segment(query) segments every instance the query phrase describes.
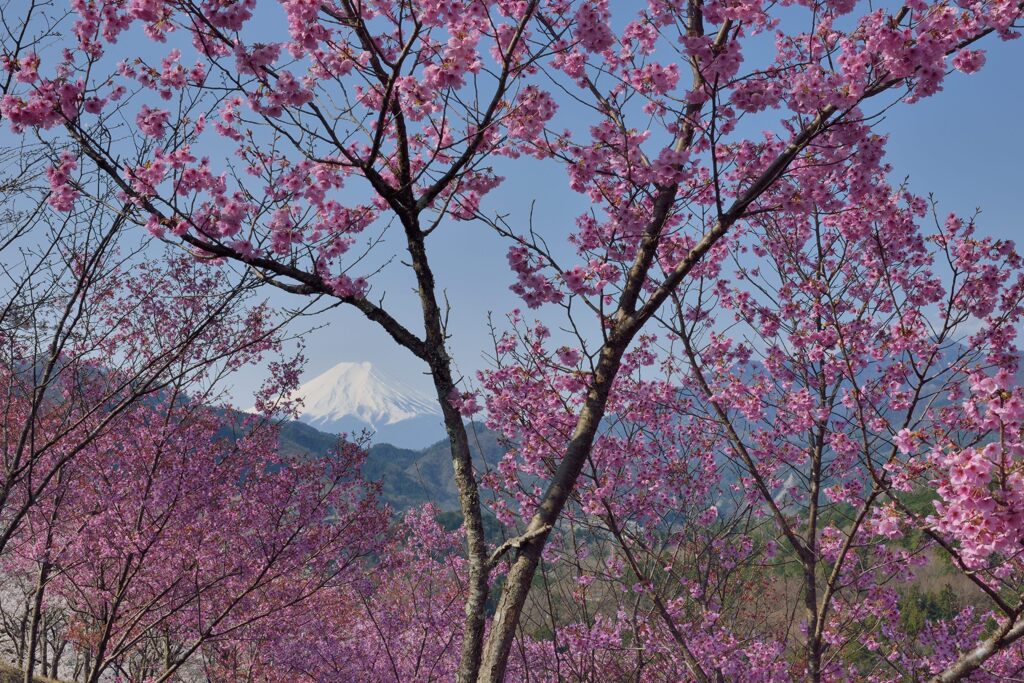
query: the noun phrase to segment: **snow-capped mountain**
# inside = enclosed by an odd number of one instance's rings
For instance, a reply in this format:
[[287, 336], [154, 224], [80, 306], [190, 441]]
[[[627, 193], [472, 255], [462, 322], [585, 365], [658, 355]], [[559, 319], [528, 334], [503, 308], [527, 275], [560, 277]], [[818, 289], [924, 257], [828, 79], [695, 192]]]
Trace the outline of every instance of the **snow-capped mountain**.
[[303, 402], [300, 420], [322, 431], [335, 432], [357, 432], [367, 428], [375, 432], [374, 441], [391, 443], [401, 447], [425, 447], [444, 435], [440, 410], [434, 398], [387, 375], [367, 362], [356, 363], [342, 362], [299, 387], [296, 394]]

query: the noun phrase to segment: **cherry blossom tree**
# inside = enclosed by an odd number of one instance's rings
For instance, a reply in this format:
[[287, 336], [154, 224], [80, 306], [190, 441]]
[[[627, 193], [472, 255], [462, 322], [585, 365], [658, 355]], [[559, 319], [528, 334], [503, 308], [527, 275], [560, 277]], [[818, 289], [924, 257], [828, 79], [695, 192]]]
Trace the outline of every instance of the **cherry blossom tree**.
[[228, 284], [217, 270], [180, 255], [146, 261], [147, 241], [125, 234], [125, 213], [114, 208], [119, 202], [99, 184], [100, 202], [69, 211], [53, 206], [64, 200], [37, 187], [46, 149], [5, 148], [2, 187], [5, 203], [2, 219], [3, 296], [0, 308], [0, 402], [4, 419], [0, 434], [3, 462], [0, 492], [0, 555], [13, 576], [32, 576], [27, 605], [17, 611], [21, 632], [14, 637], [16, 661], [25, 666], [27, 679], [31, 681], [38, 651], [43, 672], [56, 671], [68, 644], [63, 612], [49, 609], [43, 590], [52, 577], [53, 515], [65, 506], [69, 472], [78, 460], [122, 435], [124, 416], [173, 392], [201, 403], [218, 401], [224, 376], [281, 348], [280, 324], [263, 305], [251, 305], [251, 283], [236, 279]]
[[[545, 557], [546, 572], [569, 571], [579, 588], [559, 602], [579, 610], [567, 624], [550, 615], [553, 643], [579, 643], [526, 660], [531, 671], [572, 669], [574, 654], [613, 650], [603, 664], [579, 660], [622, 678], [660, 669], [669, 678], [767, 680], [959, 680], [982, 667], [998, 681], [1020, 668], [1020, 608], [1015, 487], [1018, 356], [1013, 342], [1023, 309], [1024, 271], [1012, 244], [976, 236], [974, 224], [952, 217], [926, 230], [928, 203], [879, 183], [879, 202], [814, 212], [797, 230], [766, 217], [736, 230], [728, 248], [714, 251], [691, 281], [672, 295], [672, 313], [657, 317], [664, 336], [643, 338], [624, 358], [593, 448]], [[574, 348], [554, 344], [547, 328], [515, 318], [496, 344], [497, 369], [485, 375], [490, 422], [516, 444], [487, 486], [506, 492], [497, 507], [511, 525], [544, 498], [541, 483], [554, 468], [585, 395], [586, 361]], [[910, 631], [901, 619], [907, 588], [928, 570], [956, 580], [971, 604], [932, 623], [926, 631]], [[627, 642], [644, 643], [632, 663], [623, 655]], [[634, 596], [632, 605], [609, 600], [608, 596]]]
[[[218, 376], [276, 346], [265, 310], [254, 309], [248, 314], [206, 308], [208, 303], [238, 304], [240, 291], [225, 297], [217, 293], [218, 284], [209, 269], [189, 260], [135, 268], [133, 285], [111, 288], [119, 273], [111, 271], [110, 282], [98, 277], [77, 300], [55, 299], [75, 312], [75, 320], [59, 322], [51, 342], [43, 351], [21, 343], [24, 337], [17, 328], [7, 339], [9, 356], [3, 366], [4, 410], [3, 549], [39, 566], [26, 652], [27, 676], [31, 676], [37, 633], [42, 624], [43, 592], [54, 566], [51, 556], [54, 549], [53, 525], [69, 504], [67, 488], [81, 484], [70, 479], [71, 472], [98, 449], [108, 448], [112, 440], [124, 442], [127, 427], [141, 436], [145, 431], [126, 419], [169, 395], [200, 400], [218, 395]], [[45, 306], [35, 307], [35, 328], [28, 337], [35, 340], [47, 323]], [[151, 409], [148, 420], [156, 420]]]
[[[232, 411], [208, 406], [216, 385], [203, 395], [194, 377], [182, 373], [157, 393], [123, 406], [107, 401], [105, 409], [118, 411], [111, 417], [88, 400], [43, 409], [35, 434], [42, 441], [56, 431], [59, 445], [46, 452], [57, 472], [46, 489], [24, 513], [5, 550], [14, 575], [21, 567], [38, 568], [26, 615], [23, 654], [26, 680], [32, 680], [45, 604], [57, 602], [68, 626], [62, 634], [75, 661], [76, 680], [99, 681], [112, 674], [127, 680], [177, 680], [182, 668], [200, 659], [215, 661], [214, 651], [249, 638], [266, 621], [283, 622], [360, 575], [362, 557], [378, 549], [388, 514], [358, 472], [365, 452], [358, 444], [342, 441], [334, 454], [307, 461], [282, 460], [278, 450], [277, 423], [294, 409], [279, 399], [295, 386], [298, 360], [271, 364], [276, 381], [263, 389], [257, 399], [258, 414], [242, 418]], [[98, 367], [93, 375], [79, 376], [77, 390], [89, 399], [93, 389], [101, 399], [115, 369]], [[91, 436], [84, 440], [62, 432], [71, 408], [85, 406], [93, 413], [81, 428]], [[265, 350], [261, 343], [231, 357], [233, 362], [251, 361]], [[141, 278], [137, 284], [148, 292], [155, 280]], [[12, 398], [28, 405], [32, 398], [16, 391]], [[246, 329], [246, 334], [263, 335], [258, 325]], [[90, 431], [93, 423], [103, 423], [104, 429]]]
[[[896, 101], [909, 103], [939, 91], [950, 58], [955, 67], [970, 73], [984, 58], [969, 47], [991, 32], [1010, 38], [1021, 9], [1015, 4], [976, 6], [967, 14], [943, 4], [902, 8], [892, 14], [880, 9], [849, 17], [856, 4], [808, 5], [808, 23], [791, 30], [764, 5], [688, 4], [685, 8], [659, 3], [645, 9], [622, 32], [610, 30], [611, 13], [604, 4], [567, 8], [544, 23], [548, 37], [564, 42], [553, 63], [568, 79], [565, 84], [594, 111], [589, 137], [561, 136], [555, 154], [565, 161], [572, 187], [595, 201], [596, 209], [580, 216], [570, 240], [583, 262], [574, 266], [540, 239], [495, 220], [496, 229], [519, 240], [508, 258], [519, 279], [515, 287], [531, 308], [560, 303], [573, 318], [569, 329], [590, 329], [579, 319], [590, 312], [596, 317], [597, 340], [581, 345], [586, 370], [565, 449], [560, 453], [546, 490], [537, 500], [523, 534], [530, 540], [521, 546], [507, 577], [485, 655], [486, 675], [499, 679], [547, 538], [589, 463], [623, 358], [642, 333], [690, 284], [712, 277], [740, 231], [766, 217], [800, 236], [814, 211], [883, 205], [885, 184], [884, 139], [873, 131], [871, 113]], [[769, 28], [779, 29], [775, 50], [760, 68], [742, 55], [747, 38]], [[754, 118], [775, 124], [759, 138], [745, 135]], [[692, 78], [686, 83], [679, 76], [678, 64], [688, 64]], [[690, 673], [698, 680], [709, 679], [693, 662]]]
[[[94, 167], [114, 180], [133, 209], [132, 215], [162, 239], [179, 240], [204, 256], [240, 261], [268, 283], [298, 294], [330, 297], [358, 310], [424, 363], [431, 374], [451, 442], [453, 463], [460, 491], [470, 565], [463, 678], [471, 681], [479, 664], [488, 586], [487, 552], [468, 442], [459, 409], [449, 400], [459, 394], [446, 346], [445, 315], [427, 256], [426, 240], [444, 219], [471, 217], [481, 197], [500, 182], [484, 161], [490, 156], [535, 153], [536, 139], [555, 107], [548, 95], [520, 83], [536, 57], [524, 37], [537, 3], [369, 6], [344, 2], [331, 6], [283, 5], [289, 31], [270, 43], [243, 38], [256, 10], [250, 2], [222, 9], [181, 4], [79, 6], [68, 61], [58, 77], [32, 80], [28, 66], [40, 55], [26, 55], [14, 66], [27, 86], [26, 94], [7, 97], [4, 111], [15, 130], [61, 125]], [[422, 312], [420, 335], [368, 295], [357, 238], [383, 221], [396, 221], [401, 227]], [[112, 71], [99, 64], [117, 52], [114, 43], [134, 23], [159, 42], [180, 34], [190, 37], [197, 61], [190, 66], [177, 47], [151, 63], [125, 62]], [[49, 178], [61, 206], [69, 207], [82, 188], [69, 179], [84, 159], [68, 154], [55, 164]], [[130, 163], [105, 142], [123, 116], [129, 116], [137, 145]], [[237, 174], [191, 151], [210, 144], [231, 146], [240, 164]], [[47, 111], [63, 96], [68, 109], [56, 118], [29, 113], [38, 106]], [[339, 200], [350, 183], [370, 192], [353, 203]], [[161, 98], [182, 103], [173, 118]], [[110, 75], [91, 82], [92, 63]]]
[[[805, 608], [803, 649], [810, 679], [827, 680], [843, 677], [844, 652], [866, 648], [877, 670], [857, 674], [900, 679], [929, 676], [957, 661], [914, 660], [923, 653], [908, 635], [898, 636], [898, 581], [914, 579], [917, 567], [949, 561], [998, 614], [1008, 606], [966, 563], [955, 542], [935, 524], [936, 518], [907, 504], [910, 494], [933, 490], [940, 482], [923, 462], [899, 457], [907, 432], [922, 429], [942, 436], [946, 443], [969, 444], [988, 438], [988, 429], [960, 429], [957, 401], [973, 373], [1017, 369], [1012, 343], [1021, 311], [1021, 262], [1010, 244], [975, 238], [974, 226], [952, 217], [930, 235], [914, 226], [928, 208], [924, 201], [892, 191], [888, 203], [823, 214], [817, 211], [803, 231], [786, 230], [770, 220], [749, 232], [751, 250], [763, 251], [773, 268], [746, 267], [738, 256], [734, 279], [717, 276], [686, 302], [680, 296], [671, 330], [681, 340], [698, 394], [728, 435], [733, 457], [744, 466], [746, 490], [758, 493], [766, 515], [776, 521], [779, 547], [787, 547], [801, 567]], [[715, 308], [733, 314], [731, 339], [713, 329]], [[892, 639], [889, 647], [877, 636], [880, 632]]]
[[376, 549], [387, 515], [358, 473], [363, 455], [356, 444], [343, 444], [335, 455], [307, 463], [281, 462], [274, 430], [243, 423], [238, 439], [224, 437], [225, 423], [208, 409], [160, 404], [143, 407], [121, 418], [124, 431], [113, 441], [98, 443], [75, 462], [50, 550], [53, 577], [46, 590], [64, 602], [76, 633], [73, 644], [90, 663], [83, 680], [98, 681], [111, 670], [128, 680], [170, 681], [192, 658], [250, 637], [250, 631], [271, 620], [276, 628], [332, 590], [357, 578], [360, 558]]
[[[657, 357], [648, 334], [677, 310], [676, 332], [696, 386], [693, 406], [714, 406], [717, 366], [746, 362], [718, 345], [686, 351], [682, 333], [702, 282], [715, 282], [726, 258], [742, 246], [742, 236], [767, 226], [801, 241], [818, 217], [866, 212], [902, 239], [913, 239], [913, 225], [886, 182], [883, 138], [874, 130], [877, 112], [936, 94], [951, 68], [969, 74], [984, 65], [979, 40], [1014, 37], [1022, 9], [1015, 0], [961, 4], [918, 2], [891, 9], [846, 2], [658, 2], [612, 10], [607, 2], [284, 2], [275, 16], [287, 20], [287, 33], [267, 35], [257, 28], [266, 9], [249, 0], [226, 4], [144, 1], [75, 3], [72, 34], [62, 55], [21, 52], [7, 63], [17, 83], [0, 101], [0, 113], [16, 132], [31, 131], [68, 149], [53, 152], [48, 175], [51, 206], [65, 212], [91, 200], [85, 177], [103, 176], [116, 186], [128, 220], [144, 225], [157, 238], [188, 247], [201, 260], [241, 263], [263, 281], [298, 295], [332, 297], [378, 324], [429, 368], [451, 442], [466, 536], [466, 604], [458, 676], [462, 681], [504, 679], [524, 610], [551, 535], [576, 497], [626, 552], [636, 542], [611, 492], [646, 483], [627, 463], [616, 462], [616, 435], [601, 426], [633, 402], [646, 420], [651, 391], [672, 394], [667, 386], [643, 384], [636, 397], [618, 397], [617, 387]], [[521, 446], [535, 479], [519, 510], [521, 536], [488, 547], [463, 419], [477, 401], [458, 387], [446, 345], [448, 332], [427, 249], [429, 237], [448, 220], [484, 219], [509, 240], [515, 290], [529, 306], [564, 312], [580, 338], [558, 356], [539, 350], [493, 381], [492, 411], [499, 415], [500, 401], [562, 405], [545, 443]], [[492, 216], [480, 202], [501, 182], [488, 160], [504, 156], [511, 169], [524, 153], [565, 165], [569, 185], [593, 205], [570, 234], [568, 256], [548, 238]], [[398, 321], [369, 286], [376, 269], [365, 264], [374, 234], [390, 221], [399, 225], [423, 315], [416, 327]], [[776, 465], [744, 457], [726, 419], [713, 410], [711, 420], [748, 470], [761, 504], [771, 509]], [[786, 510], [771, 515], [805, 566], [805, 586], [816, 585], [817, 543], [793, 533]], [[694, 680], [713, 680], [697, 646], [682, 632], [670, 636]], [[825, 616], [809, 622], [807, 673], [815, 679], [825, 632]], [[485, 635], [489, 581], [501, 566], [501, 599]], [[138, 57], [123, 45], [140, 28], [158, 47]], [[817, 529], [817, 488], [793, 506]], [[549, 381], [537, 355], [573, 369], [565, 380]], [[779, 442], [813, 430], [806, 415], [768, 430], [792, 429]], [[673, 622], [672, 606], [658, 595], [653, 613], [667, 629]], [[594, 475], [596, 496], [581, 478], [594, 461], [617, 475]], [[625, 452], [658, 462], [643, 438], [633, 438]], [[199, 149], [229, 150], [233, 163], [197, 155]], [[670, 455], [682, 437], [672, 427], [662, 438]], [[684, 505], [703, 505], [709, 492], [696, 488]], [[590, 633], [609, 638], [617, 627], [587, 624]], [[707, 537], [706, 526], [694, 521], [691, 538]], [[545, 399], [500, 391], [545, 391]], [[494, 425], [522, 437], [514, 423]], [[824, 473], [807, 478], [821, 487]]]
[[215, 661], [220, 677], [231, 680], [251, 679], [279, 681], [310, 680], [412, 681], [452, 680], [459, 664], [460, 623], [463, 610], [467, 563], [461, 555], [459, 533], [444, 530], [436, 521], [436, 509], [430, 506], [408, 512], [399, 523], [391, 528], [372, 569], [357, 580], [320, 593], [315, 601], [282, 628], [279, 621], [267, 622], [259, 635], [225, 652]]

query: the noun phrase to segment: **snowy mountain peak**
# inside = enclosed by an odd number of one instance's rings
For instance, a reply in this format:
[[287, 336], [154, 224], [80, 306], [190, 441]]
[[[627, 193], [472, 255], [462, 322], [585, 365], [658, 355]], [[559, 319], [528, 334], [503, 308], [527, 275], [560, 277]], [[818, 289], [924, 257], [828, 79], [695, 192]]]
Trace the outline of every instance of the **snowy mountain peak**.
[[435, 417], [441, 415], [436, 400], [424, 393], [405, 385], [400, 381], [386, 375], [367, 362], [342, 362], [301, 386], [296, 393], [303, 401], [301, 419], [309, 424], [325, 426], [348, 419], [354, 418], [377, 430], [384, 426], [420, 417]]

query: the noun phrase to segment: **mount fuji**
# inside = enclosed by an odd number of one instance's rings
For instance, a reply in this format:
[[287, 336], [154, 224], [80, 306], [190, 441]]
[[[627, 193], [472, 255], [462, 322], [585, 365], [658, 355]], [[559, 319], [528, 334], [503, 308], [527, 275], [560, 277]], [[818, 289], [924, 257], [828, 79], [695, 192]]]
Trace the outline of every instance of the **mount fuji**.
[[386, 442], [403, 448], [420, 448], [433, 443], [444, 436], [441, 413], [435, 398], [385, 374], [367, 362], [354, 363], [342, 362], [299, 387], [294, 396], [302, 398], [303, 406], [299, 420], [321, 431], [357, 433], [365, 429], [375, 432], [373, 439], [376, 443]]

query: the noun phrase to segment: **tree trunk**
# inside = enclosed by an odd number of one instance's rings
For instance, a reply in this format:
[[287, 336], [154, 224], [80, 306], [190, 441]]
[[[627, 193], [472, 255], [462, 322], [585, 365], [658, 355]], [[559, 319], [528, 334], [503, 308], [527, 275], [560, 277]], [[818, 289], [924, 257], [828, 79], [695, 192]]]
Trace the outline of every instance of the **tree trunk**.
[[451, 402], [452, 393], [456, 389], [451, 369], [451, 360], [446, 348], [447, 335], [444, 318], [437, 300], [435, 279], [427, 255], [423, 233], [413, 210], [403, 221], [412, 267], [416, 276], [425, 332], [425, 353], [450, 443], [455, 482], [458, 489], [468, 561], [468, 582], [460, 662], [457, 677], [458, 683], [475, 683], [479, 672], [485, 629], [485, 610], [489, 592], [488, 550], [483, 528], [479, 491], [474, 473], [468, 438], [462, 416]]
[[939, 674], [931, 679], [931, 683], [953, 683], [964, 680], [972, 673], [982, 667], [988, 659], [1006, 648], [1024, 635], [1024, 620], [1011, 619], [994, 634], [971, 650], [963, 654], [952, 664]]
[[33, 596], [33, 601], [29, 626], [27, 651], [25, 659], [24, 676], [24, 683], [32, 683], [35, 669], [35, 655], [38, 644], [39, 629], [42, 618], [42, 610], [44, 593], [51, 566], [49, 562], [44, 560], [41, 565], [35, 590]]
[[507, 576], [483, 655], [480, 680], [486, 683], [503, 682], [518, 623], [547, 539], [572, 491], [576, 481], [585, 464], [605, 410], [611, 386], [630, 338], [626, 337], [607, 344], [602, 352], [586, 402], [578, 418], [574, 434], [537, 511], [530, 521], [524, 535], [527, 539], [520, 546]]

